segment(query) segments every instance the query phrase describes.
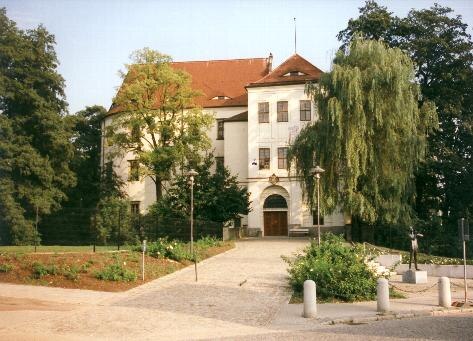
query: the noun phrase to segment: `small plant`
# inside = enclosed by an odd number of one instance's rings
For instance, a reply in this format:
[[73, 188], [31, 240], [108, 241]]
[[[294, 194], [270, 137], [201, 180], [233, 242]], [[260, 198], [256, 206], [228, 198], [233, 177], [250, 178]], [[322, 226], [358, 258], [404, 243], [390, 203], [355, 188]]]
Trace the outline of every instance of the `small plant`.
[[195, 243], [198, 248], [200, 248], [204, 249], [212, 247], [217, 247], [222, 246], [223, 243], [224, 242], [214, 237], [209, 236], [205, 236], [198, 240]]
[[43, 276], [48, 275], [55, 275], [59, 272], [57, 268], [54, 264], [50, 265], [45, 265], [39, 262], [36, 262], [32, 264], [32, 268], [33, 278], [37, 279], [41, 279]]
[[12, 269], [13, 271], [13, 265], [6, 263], [4, 264], [0, 264], [0, 273], [6, 273], [11, 271]]
[[74, 265], [70, 265], [72, 266], [65, 266], [62, 272], [64, 276], [65, 277], [70, 280], [75, 281], [77, 281], [79, 278], [79, 272], [81, 272], [81, 267]]
[[117, 263], [110, 265], [106, 266], [103, 270], [100, 270], [95, 273], [95, 277], [100, 280], [117, 281], [127, 281], [131, 282], [136, 280], [137, 276], [135, 272], [125, 269], [121, 264]]

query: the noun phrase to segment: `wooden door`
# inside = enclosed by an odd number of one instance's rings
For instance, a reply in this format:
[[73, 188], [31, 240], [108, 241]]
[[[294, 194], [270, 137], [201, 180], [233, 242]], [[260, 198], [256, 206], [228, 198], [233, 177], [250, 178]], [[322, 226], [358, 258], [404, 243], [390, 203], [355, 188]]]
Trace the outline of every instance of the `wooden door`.
[[270, 211], [268, 212], [264, 212], [264, 236], [287, 236], [287, 211]]

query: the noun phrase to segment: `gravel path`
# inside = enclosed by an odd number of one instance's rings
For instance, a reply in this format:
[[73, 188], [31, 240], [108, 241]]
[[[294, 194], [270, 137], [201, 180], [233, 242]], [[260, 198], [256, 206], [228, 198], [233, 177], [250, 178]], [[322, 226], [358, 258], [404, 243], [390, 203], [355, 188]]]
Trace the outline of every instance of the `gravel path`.
[[[289, 299], [286, 277], [286, 265], [280, 256], [289, 255], [307, 244], [307, 240], [293, 239], [264, 239], [238, 242], [235, 249], [198, 264], [199, 281], [195, 282], [193, 266], [124, 293], [112, 294], [107, 293], [98, 299], [96, 292], [79, 291], [71, 291], [70, 311], [44, 311], [44, 306], [41, 311], [0, 311], [0, 336], [9, 337], [13, 336], [20, 340], [34, 337], [39, 340], [46, 339], [136, 339], [171, 340], [207, 338], [211, 335], [222, 337], [232, 337], [275, 332], [268, 327], [283, 303]], [[47, 301], [50, 296], [58, 301], [56, 292], [50, 288], [35, 288], [28, 291], [30, 299], [39, 299]], [[10, 285], [9, 289], [10, 297], [21, 297], [22, 286], [18, 286], [15, 295]], [[0, 296], [6, 296], [0, 290]]]

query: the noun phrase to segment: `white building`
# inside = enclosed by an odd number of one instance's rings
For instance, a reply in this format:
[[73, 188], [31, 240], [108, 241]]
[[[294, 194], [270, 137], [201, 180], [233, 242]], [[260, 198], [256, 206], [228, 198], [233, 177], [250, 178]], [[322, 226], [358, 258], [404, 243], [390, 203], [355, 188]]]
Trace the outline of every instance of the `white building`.
[[[288, 235], [289, 228], [298, 227], [312, 228], [317, 224], [317, 220], [303, 199], [301, 183], [287, 171], [286, 162], [287, 148], [303, 126], [317, 119], [314, 103], [305, 93], [305, 84], [309, 81], [318, 81], [321, 71], [299, 55], [295, 54], [272, 71], [272, 56], [265, 58], [179, 62], [172, 63], [173, 67], [187, 71], [192, 77], [192, 87], [204, 93], [195, 103], [216, 116], [216, 123], [209, 132], [217, 162], [224, 163], [231, 173], [237, 175], [242, 186], [247, 186], [250, 193], [251, 211], [248, 216], [242, 216], [241, 221], [236, 221], [235, 226], [247, 227], [249, 234], [267, 236]], [[155, 199], [154, 183], [149, 179], [142, 179], [137, 181], [128, 181], [126, 190], [132, 201], [134, 210], [145, 210]], [[343, 214], [339, 213], [321, 218], [322, 231], [329, 230], [343, 233], [345, 226]], [[129, 179], [130, 165], [134, 155], [128, 154], [119, 160], [115, 160], [116, 171], [124, 180]], [[110, 115], [106, 120], [114, 119]]]

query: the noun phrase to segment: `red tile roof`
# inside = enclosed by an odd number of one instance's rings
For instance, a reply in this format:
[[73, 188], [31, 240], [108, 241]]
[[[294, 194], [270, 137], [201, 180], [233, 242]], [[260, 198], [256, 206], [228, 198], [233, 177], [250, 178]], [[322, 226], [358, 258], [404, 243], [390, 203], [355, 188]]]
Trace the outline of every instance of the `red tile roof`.
[[[298, 54], [294, 54], [285, 61], [279, 66], [267, 75], [257, 81], [251, 83], [246, 87], [256, 87], [276, 85], [296, 84], [305, 83], [309, 81], [319, 80], [322, 71], [302, 57]], [[299, 75], [290, 75], [291, 72], [299, 72]]]
[[[253, 58], [251, 59], [217, 60], [203, 61], [177, 62], [170, 63], [174, 68], [184, 70], [190, 74], [192, 78], [192, 87], [204, 93], [205, 94], [197, 99], [196, 104], [206, 108], [215, 107], [242, 106], [248, 106], [248, 100], [245, 86], [265, 76], [269, 73], [268, 62], [268, 58]], [[211, 99], [220, 96], [228, 97], [228, 99]]]
[[244, 112], [237, 114], [229, 118], [224, 119], [224, 122], [247, 122], [248, 120], [248, 111], [244, 111]]

